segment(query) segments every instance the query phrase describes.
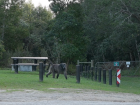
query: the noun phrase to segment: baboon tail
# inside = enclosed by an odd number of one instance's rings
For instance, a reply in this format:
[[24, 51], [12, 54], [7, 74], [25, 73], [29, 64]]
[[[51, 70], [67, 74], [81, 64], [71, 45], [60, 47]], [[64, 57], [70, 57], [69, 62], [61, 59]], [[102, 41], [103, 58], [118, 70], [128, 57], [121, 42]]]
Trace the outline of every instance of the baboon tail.
[[67, 81], [67, 75], [65, 73], [64, 75]]
[[66, 79], [67, 81], [67, 76], [65, 77]]

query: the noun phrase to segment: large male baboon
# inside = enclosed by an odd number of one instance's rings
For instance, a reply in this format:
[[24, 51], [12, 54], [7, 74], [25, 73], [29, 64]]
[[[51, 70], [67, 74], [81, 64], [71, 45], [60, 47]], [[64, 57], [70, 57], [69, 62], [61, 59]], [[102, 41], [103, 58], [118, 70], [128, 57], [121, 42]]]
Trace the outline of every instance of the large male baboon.
[[47, 78], [49, 74], [50, 75], [52, 72], [53, 74], [53, 78], [55, 78], [55, 72], [56, 74], [57, 72], [57, 77], [56, 78], [58, 78], [60, 73], [63, 72], [64, 72], [64, 75], [67, 80], [67, 67], [66, 63], [54, 64], [50, 63], [49, 66], [49, 71], [46, 75]]

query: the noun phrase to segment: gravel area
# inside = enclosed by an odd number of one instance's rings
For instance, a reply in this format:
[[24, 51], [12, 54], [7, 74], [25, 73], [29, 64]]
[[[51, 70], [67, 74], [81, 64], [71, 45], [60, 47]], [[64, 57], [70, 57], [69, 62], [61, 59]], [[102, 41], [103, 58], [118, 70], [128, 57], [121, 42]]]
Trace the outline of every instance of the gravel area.
[[[136, 105], [140, 105], [140, 95], [133, 94], [127, 93], [118, 93], [102, 91], [98, 90], [80, 89], [76, 89], [58, 88], [50, 88], [51, 91], [50, 92], [46, 92], [34, 90], [20, 90], [16, 91], [6, 90], [0, 90], [0, 105], [16, 105], [17, 102], [17, 105], [24, 105], [28, 103], [28, 105], [33, 105], [30, 103], [35, 102], [37, 103], [34, 105], [39, 105], [38, 102], [43, 105], [43, 102], [51, 102], [57, 104], [55, 105], [59, 105], [58, 103], [60, 102], [60, 101], [65, 103], [65, 101], [68, 102], [79, 102], [80, 105], [80, 101], [81, 102], [83, 103], [86, 102], [89, 103], [84, 105], [86, 105], [88, 105], [91, 101], [92, 103], [93, 104], [89, 104], [91, 105], [96, 103], [103, 102], [104, 104], [99, 103], [102, 105], [107, 105], [104, 103], [108, 102], [113, 104], [109, 104], [111, 105], [115, 105], [112, 102], [116, 102], [116, 104], [125, 103], [127, 103], [127, 105], [132, 104], [132, 103]], [[59, 103], [61, 104], [63, 105], [63, 103]], [[78, 105], [78, 104], [74, 104], [74, 105]], [[67, 105], [69, 105], [68, 103]]]

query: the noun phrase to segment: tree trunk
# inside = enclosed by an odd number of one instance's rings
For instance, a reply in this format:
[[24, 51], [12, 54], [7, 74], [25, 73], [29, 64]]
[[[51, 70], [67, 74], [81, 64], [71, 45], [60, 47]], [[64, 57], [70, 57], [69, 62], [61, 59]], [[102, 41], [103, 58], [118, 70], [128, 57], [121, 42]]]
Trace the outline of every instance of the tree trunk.
[[135, 43], [138, 56], [139, 61], [140, 60], [140, 56], [138, 47], [136, 37], [135, 39]]
[[5, 28], [5, 16], [6, 12], [5, 5], [5, 0], [4, 2], [4, 15], [2, 25], [3, 23], [2, 28], [2, 35], [1, 39], [3, 42], [4, 38]]

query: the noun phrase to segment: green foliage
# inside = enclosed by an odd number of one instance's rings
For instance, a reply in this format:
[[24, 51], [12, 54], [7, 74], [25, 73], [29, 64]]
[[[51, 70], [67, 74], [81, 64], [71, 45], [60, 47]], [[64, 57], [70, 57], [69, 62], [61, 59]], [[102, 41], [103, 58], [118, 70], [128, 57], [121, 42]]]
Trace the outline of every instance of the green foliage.
[[62, 60], [67, 61], [68, 58], [70, 61], [77, 61], [75, 60], [79, 59], [79, 55], [80, 51], [72, 44], [68, 44], [70, 43], [66, 44], [61, 44], [59, 48], [61, 49], [61, 59], [64, 59]]
[[46, 51], [43, 47], [43, 49], [41, 49], [40, 53], [41, 57], [48, 57], [47, 49]]
[[86, 0], [83, 5], [86, 17], [84, 22], [85, 32], [89, 37], [91, 43], [89, 44], [88, 51], [88, 59], [94, 59], [95, 63], [97, 61], [105, 61], [124, 60], [139, 60], [139, 55], [138, 46], [140, 41], [139, 32], [139, 26], [140, 28], [139, 21], [138, 12], [139, 8], [139, 4], [133, 1], [129, 0], [125, 0], [121, 1], [117, 0], [106, 0], [102, 1], [92, 0]]
[[[65, 3], [65, 5], [62, 5], [60, 4], [63, 2], [58, 2], [56, 3], [64, 7], [62, 7], [66, 9], [64, 10], [60, 10], [62, 11], [58, 13], [60, 14], [56, 14], [56, 17], [54, 21], [53, 20], [53, 24], [49, 34], [50, 37], [53, 37], [57, 40], [53, 41], [56, 43], [54, 47], [54, 49], [56, 48], [56, 51], [53, 53], [57, 53], [58, 51], [57, 49], [60, 49], [59, 54], [55, 54], [55, 55], [59, 55], [60, 62], [62, 61], [69, 62], [73, 62], [75, 63], [77, 59], [82, 59], [86, 57], [85, 54], [86, 49], [88, 40], [87, 39], [85, 35], [84, 37], [83, 24], [83, 19], [84, 13], [83, 15], [82, 7], [79, 3], [73, 2], [66, 2], [62, 1]], [[55, 5], [56, 1], [53, 1], [51, 5]], [[65, 7], [66, 4], [68, 6]]]
[[0, 60], [2, 58], [3, 54], [5, 51], [4, 46], [2, 41], [0, 39]]
[[1, 67], [5, 68], [6, 67], [10, 68], [13, 61], [12, 61], [11, 57], [18, 57], [22, 56], [20, 57], [25, 56], [32, 56], [30, 57], [34, 56], [28, 51], [27, 51], [20, 49], [16, 49], [16, 51], [15, 52], [9, 51], [5, 51], [2, 56], [0, 60], [1, 62], [0, 63]]
[[10, 50], [14, 51], [16, 48], [20, 47], [22, 43], [21, 40], [25, 37], [24, 34], [24, 30], [21, 25], [20, 27], [19, 21], [20, 17], [22, 14], [21, 10], [22, 8], [23, 0], [19, 0], [17, 3], [17, 0], [12, 0], [12, 2], [11, 2], [8, 0], [2, 0], [0, 6], [1, 9], [0, 10], [2, 15], [1, 18], [0, 26], [2, 27], [0, 31], [1, 40], [5, 43], [4, 44], [6, 50]]
[[[2, 40], [3, 44], [0, 44], [0, 56], [2, 60], [4, 56], [2, 56], [4, 49], [9, 52], [17, 54], [17, 56], [21, 56], [23, 51], [29, 52], [33, 56], [47, 56], [56, 63], [65, 62], [69, 64], [75, 64], [78, 59], [83, 61], [89, 61], [94, 58], [94, 62], [103, 61], [107, 61], [126, 60], [131, 61], [140, 60], [140, 19], [139, 15], [140, 5], [139, 1], [127, 0], [69, 0], [48, 0], [51, 1], [50, 7], [51, 11], [41, 6], [35, 7], [34, 6], [31, 1], [24, 4], [25, 0], [12, 0], [12, 3], [8, 0], [1, 0], [0, 3], [0, 40]], [[19, 49], [21, 54], [18, 54]]]
[[33, 55], [34, 56], [40, 56], [41, 49], [45, 48], [44, 47], [44, 45], [42, 43], [44, 39], [43, 38], [45, 37], [43, 37], [46, 32], [47, 32], [48, 28], [48, 24], [49, 22], [52, 18], [52, 13], [48, 10], [47, 10], [44, 8], [40, 6], [39, 6], [35, 8], [31, 2], [24, 4], [22, 19], [22, 20], [28, 24], [28, 28], [27, 33], [28, 31], [28, 37], [25, 38], [24, 43], [24, 49], [31, 52]]

